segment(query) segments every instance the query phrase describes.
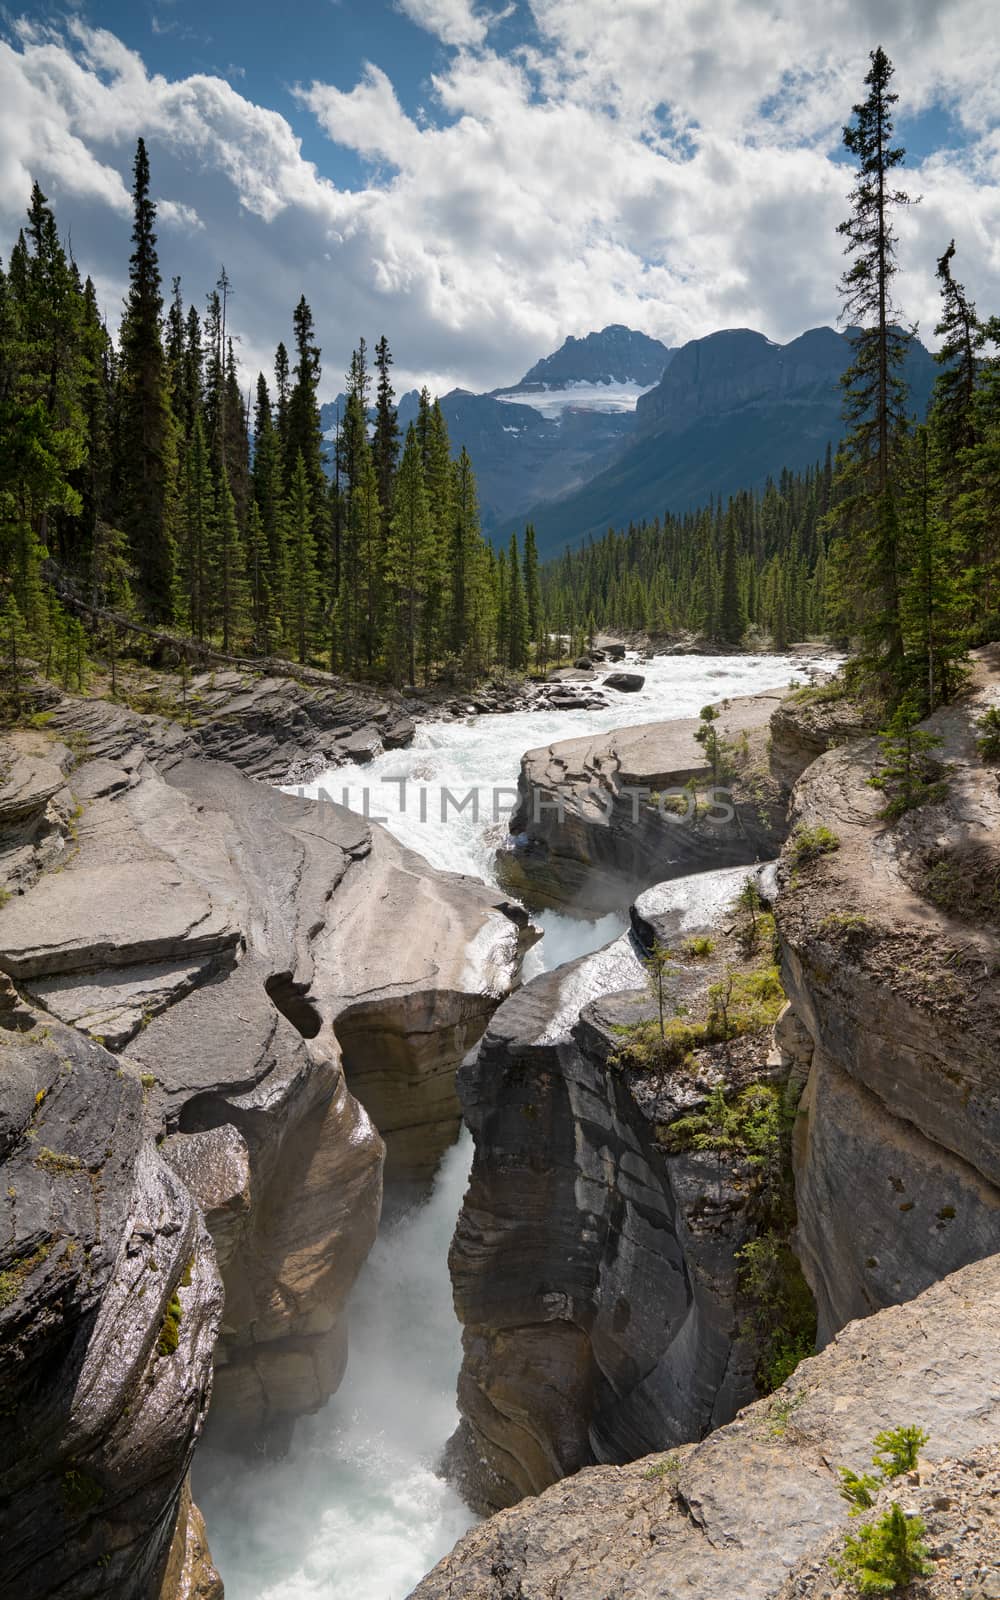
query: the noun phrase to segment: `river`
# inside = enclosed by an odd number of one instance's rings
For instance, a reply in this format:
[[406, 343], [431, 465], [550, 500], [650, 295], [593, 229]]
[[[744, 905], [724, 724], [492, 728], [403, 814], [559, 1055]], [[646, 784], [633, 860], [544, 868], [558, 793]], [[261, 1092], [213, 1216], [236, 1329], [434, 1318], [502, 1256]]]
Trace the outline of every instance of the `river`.
[[[403, 1600], [419, 1579], [474, 1521], [474, 1515], [434, 1469], [458, 1418], [454, 1395], [461, 1354], [460, 1332], [452, 1307], [446, 1256], [471, 1164], [471, 1140], [465, 1132], [443, 1162], [428, 1200], [386, 1218], [351, 1300], [351, 1358], [342, 1387], [321, 1413], [298, 1424], [290, 1453], [282, 1461], [236, 1459], [205, 1450], [196, 1457], [194, 1486], [229, 1600]], [[768, 656], [662, 657], [637, 667], [646, 680], [638, 694], [607, 694], [612, 703], [602, 710], [481, 715], [456, 722], [424, 724], [407, 750], [387, 752], [364, 766], [338, 767], [307, 787], [377, 819], [436, 868], [466, 872], [493, 883], [493, 859], [512, 800], [521, 753], [532, 747], [630, 724], [694, 715], [707, 703], [806, 680], [807, 660]], [[525, 977], [602, 946], [623, 932], [625, 914], [587, 923], [547, 912], [535, 918], [546, 934], [527, 959]], [[687, 879], [684, 894], [689, 903], [697, 899]]]

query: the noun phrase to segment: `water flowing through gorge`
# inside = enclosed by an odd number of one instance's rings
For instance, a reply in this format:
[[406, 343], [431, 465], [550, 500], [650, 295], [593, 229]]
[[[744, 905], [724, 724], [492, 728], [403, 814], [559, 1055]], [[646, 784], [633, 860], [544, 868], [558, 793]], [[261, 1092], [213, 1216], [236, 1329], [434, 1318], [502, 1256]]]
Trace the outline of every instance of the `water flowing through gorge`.
[[[475, 1518], [435, 1468], [458, 1418], [454, 1393], [460, 1361], [460, 1333], [452, 1308], [447, 1252], [471, 1162], [471, 1141], [465, 1132], [443, 1161], [429, 1198], [400, 1213], [389, 1196], [380, 1236], [359, 1279], [351, 1304], [351, 1357], [342, 1388], [321, 1413], [298, 1424], [288, 1457], [245, 1461], [206, 1449], [195, 1459], [194, 1484], [229, 1600], [401, 1600]], [[492, 883], [494, 852], [504, 833], [522, 751], [557, 740], [642, 722], [694, 715], [709, 702], [802, 681], [806, 663], [786, 657], [663, 657], [643, 665], [644, 688], [597, 711], [470, 716], [466, 721], [423, 725], [409, 749], [387, 752], [365, 766], [337, 768], [307, 788], [381, 820], [398, 838], [436, 867], [473, 874]], [[546, 936], [525, 961], [526, 978], [608, 943], [626, 925], [624, 912], [588, 924], [549, 911], [535, 918]], [[445, 790], [459, 803], [476, 790], [478, 818], [469, 803], [461, 813], [442, 799]]]

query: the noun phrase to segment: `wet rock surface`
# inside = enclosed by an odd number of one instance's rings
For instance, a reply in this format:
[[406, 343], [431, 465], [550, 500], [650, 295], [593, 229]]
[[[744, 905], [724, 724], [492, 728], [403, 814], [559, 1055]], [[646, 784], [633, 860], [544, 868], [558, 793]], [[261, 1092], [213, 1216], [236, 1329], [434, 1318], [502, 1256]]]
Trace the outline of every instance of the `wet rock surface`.
[[[912, 1302], [847, 1326], [820, 1355], [803, 1362], [783, 1387], [701, 1442], [624, 1466], [588, 1468], [474, 1528], [413, 1592], [413, 1600], [691, 1600], [788, 1600], [797, 1595], [827, 1595], [822, 1585], [810, 1587], [836, 1539], [852, 1528], [839, 1490], [838, 1465], [867, 1469], [875, 1432], [910, 1422], [931, 1434], [925, 1453], [931, 1464], [972, 1460], [972, 1474], [994, 1460], [1000, 1413], [1000, 1258], [993, 1257], [952, 1275]], [[973, 1595], [991, 1580], [992, 1521], [980, 1496], [968, 1549], [980, 1548], [983, 1560], [955, 1560], [956, 1583], [945, 1559], [941, 1585], [924, 1593], [961, 1595], [965, 1572]], [[955, 1466], [941, 1465], [944, 1482], [955, 1476]], [[966, 1542], [968, 1523], [958, 1522]]]
[[[502, 1006], [459, 1074], [460, 1097], [477, 1150], [450, 1257], [456, 1309], [464, 1327], [459, 1402], [463, 1420], [449, 1447], [448, 1467], [474, 1505], [487, 1511], [513, 1503], [594, 1461], [622, 1461], [702, 1434], [726, 1420], [754, 1395], [754, 1353], [740, 1326], [737, 1253], [756, 1231], [746, 1172], [708, 1150], [670, 1154], [660, 1136], [675, 1119], [703, 1105], [711, 1082], [699, 1071], [637, 1075], [610, 1065], [630, 1025], [651, 1015], [641, 949], [627, 934], [605, 949], [534, 979]], [[721, 873], [713, 915], [693, 911], [676, 884], [651, 892], [660, 933], [670, 939], [706, 929], [728, 910], [745, 873]], [[717, 972], [695, 963], [671, 980], [671, 1001], [694, 1008]]]
[[4, 1555], [0, 1594], [25, 1597], [142, 1597], [157, 1592], [171, 1544], [190, 1458], [204, 1421], [212, 1383], [212, 1351], [222, 1312], [222, 1291], [211, 1242], [198, 1208], [156, 1148], [145, 1124], [142, 1087], [102, 1046], [19, 1001], [9, 984], [0, 1000], [0, 1066], [5, 1084], [0, 1122], [3, 1228], [0, 1250], [0, 1379], [4, 1408], [0, 1464], [0, 1525]]

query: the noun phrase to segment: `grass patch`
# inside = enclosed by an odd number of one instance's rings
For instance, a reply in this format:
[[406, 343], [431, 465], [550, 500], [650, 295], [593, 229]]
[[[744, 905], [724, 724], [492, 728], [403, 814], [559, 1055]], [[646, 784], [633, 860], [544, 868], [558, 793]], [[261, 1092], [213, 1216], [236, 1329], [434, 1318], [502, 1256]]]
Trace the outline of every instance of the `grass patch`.
[[818, 859], [824, 855], [835, 852], [840, 846], [839, 837], [825, 825], [820, 824], [811, 828], [799, 823], [793, 831], [788, 844], [788, 855], [796, 867]]
[[834, 680], [828, 683], [804, 686], [794, 690], [786, 697], [789, 702], [802, 705], [831, 703], [846, 698], [848, 690], [840, 680]]
[[977, 735], [976, 744], [978, 752], [984, 761], [992, 763], [1000, 761], [1000, 707], [990, 707], [977, 722]]
[[819, 925], [820, 934], [835, 942], [850, 946], [859, 944], [872, 930], [872, 926], [867, 917], [859, 913], [830, 913]]
[[57, 1152], [43, 1146], [39, 1150], [33, 1162], [35, 1167], [54, 1175], [78, 1172], [82, 1170], [82, 1162], [76, 1157], [68, 1154]]
[[178, 1347], [183, 1312], [179, 1298], [175, 1293], [169, 1300], [157, 1342], [157, 1353], [161, 1356], [168, 1357], [175, 1353]]
[[953, 850], [939, 850], [925, 857], [922, 871], [917, 884], [918, 891], [933, 904], [950, 915], [979, 924], [983, 921], [994, 923], [1000, 922], [1000, 853], [986, 844]]
[[715, 948], [716, 942], [711, 937], [702, 935], [692, 937], [684, 941], [681, 953], [690, 959], [696, 960], [705, 959], [711, 956]]
[[728, 1041], [773, 1025], [784, 1006], [786, 998], [777, 966], [768, 966], [748, 973], [730, 971], [708, 990], [709, 1009], [707, 1017], [702, 1021], [677, 1016], [664, 1020], [663, 1025], [654, 1019], [617, 1030], [623, 1038], [621, 1048], [609, 1057], [609, 1067], [651, 1070], [683, 1066], [696, 1049]]

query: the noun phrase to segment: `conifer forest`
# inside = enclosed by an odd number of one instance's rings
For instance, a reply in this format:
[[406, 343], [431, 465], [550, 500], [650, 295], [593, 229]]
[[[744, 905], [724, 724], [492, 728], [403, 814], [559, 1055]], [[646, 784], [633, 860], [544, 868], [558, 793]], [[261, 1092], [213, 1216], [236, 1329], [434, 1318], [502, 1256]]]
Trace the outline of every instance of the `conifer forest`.
[[855, 173], [843, 234], [845, 263], [840, 289], [854, 357], [844, 379], [844, 434], [812, 468], [691, 512], [615, 529], [540, 566], [533, 526], [497, 549], [481, 533], [474, 464], [464, 448], [455, 453], [439, 404], [424, 389], [415, 422], [400, 430], [388, 340], [359, 340], [346, 375], [346, 402], [331, 439], [320, 422], [321, 332], [304, 297], [292, 308], [289, 340], [277, 342], [273, 368], [244, 393], [237, 370], [232, 284], [224, 266], [205, 299], [187, 300], [179, 278], [165, 291], [146, 144], [135, 150], [130, 280], [117, 338], [108, 331], [91, 279], [84, 278], [37, 183], [21, 233], [0, 274], [0, 565], [5, 671], [16, 678], [24, 656], [65, 681], [81, 682], [88, 658], [114, 659], [135, 621], [238, 657], [281, 657], [378, 683], [472, 682], [493, 670], [545, 670], [582, 650], [598, 630], [699, 633], [723, 645], [784, 648], [790, 640], [824, 635], [852, 649], [854, 678], [886, 706], [924, 715], [959, 686], [966, 647], [997, 633], [1000, 611], [1000, 321], [980, 313], [962, 286], [960, 242], [941, 240], [938, 381], [927, 417], [912, 414], [901, 372], [911, 330], [893, 295], [898, 246], [895, 220], [911, 199], [902, 184], [903, 149], [893, 143], [893, 65], [878, 48], [843, 139]]

